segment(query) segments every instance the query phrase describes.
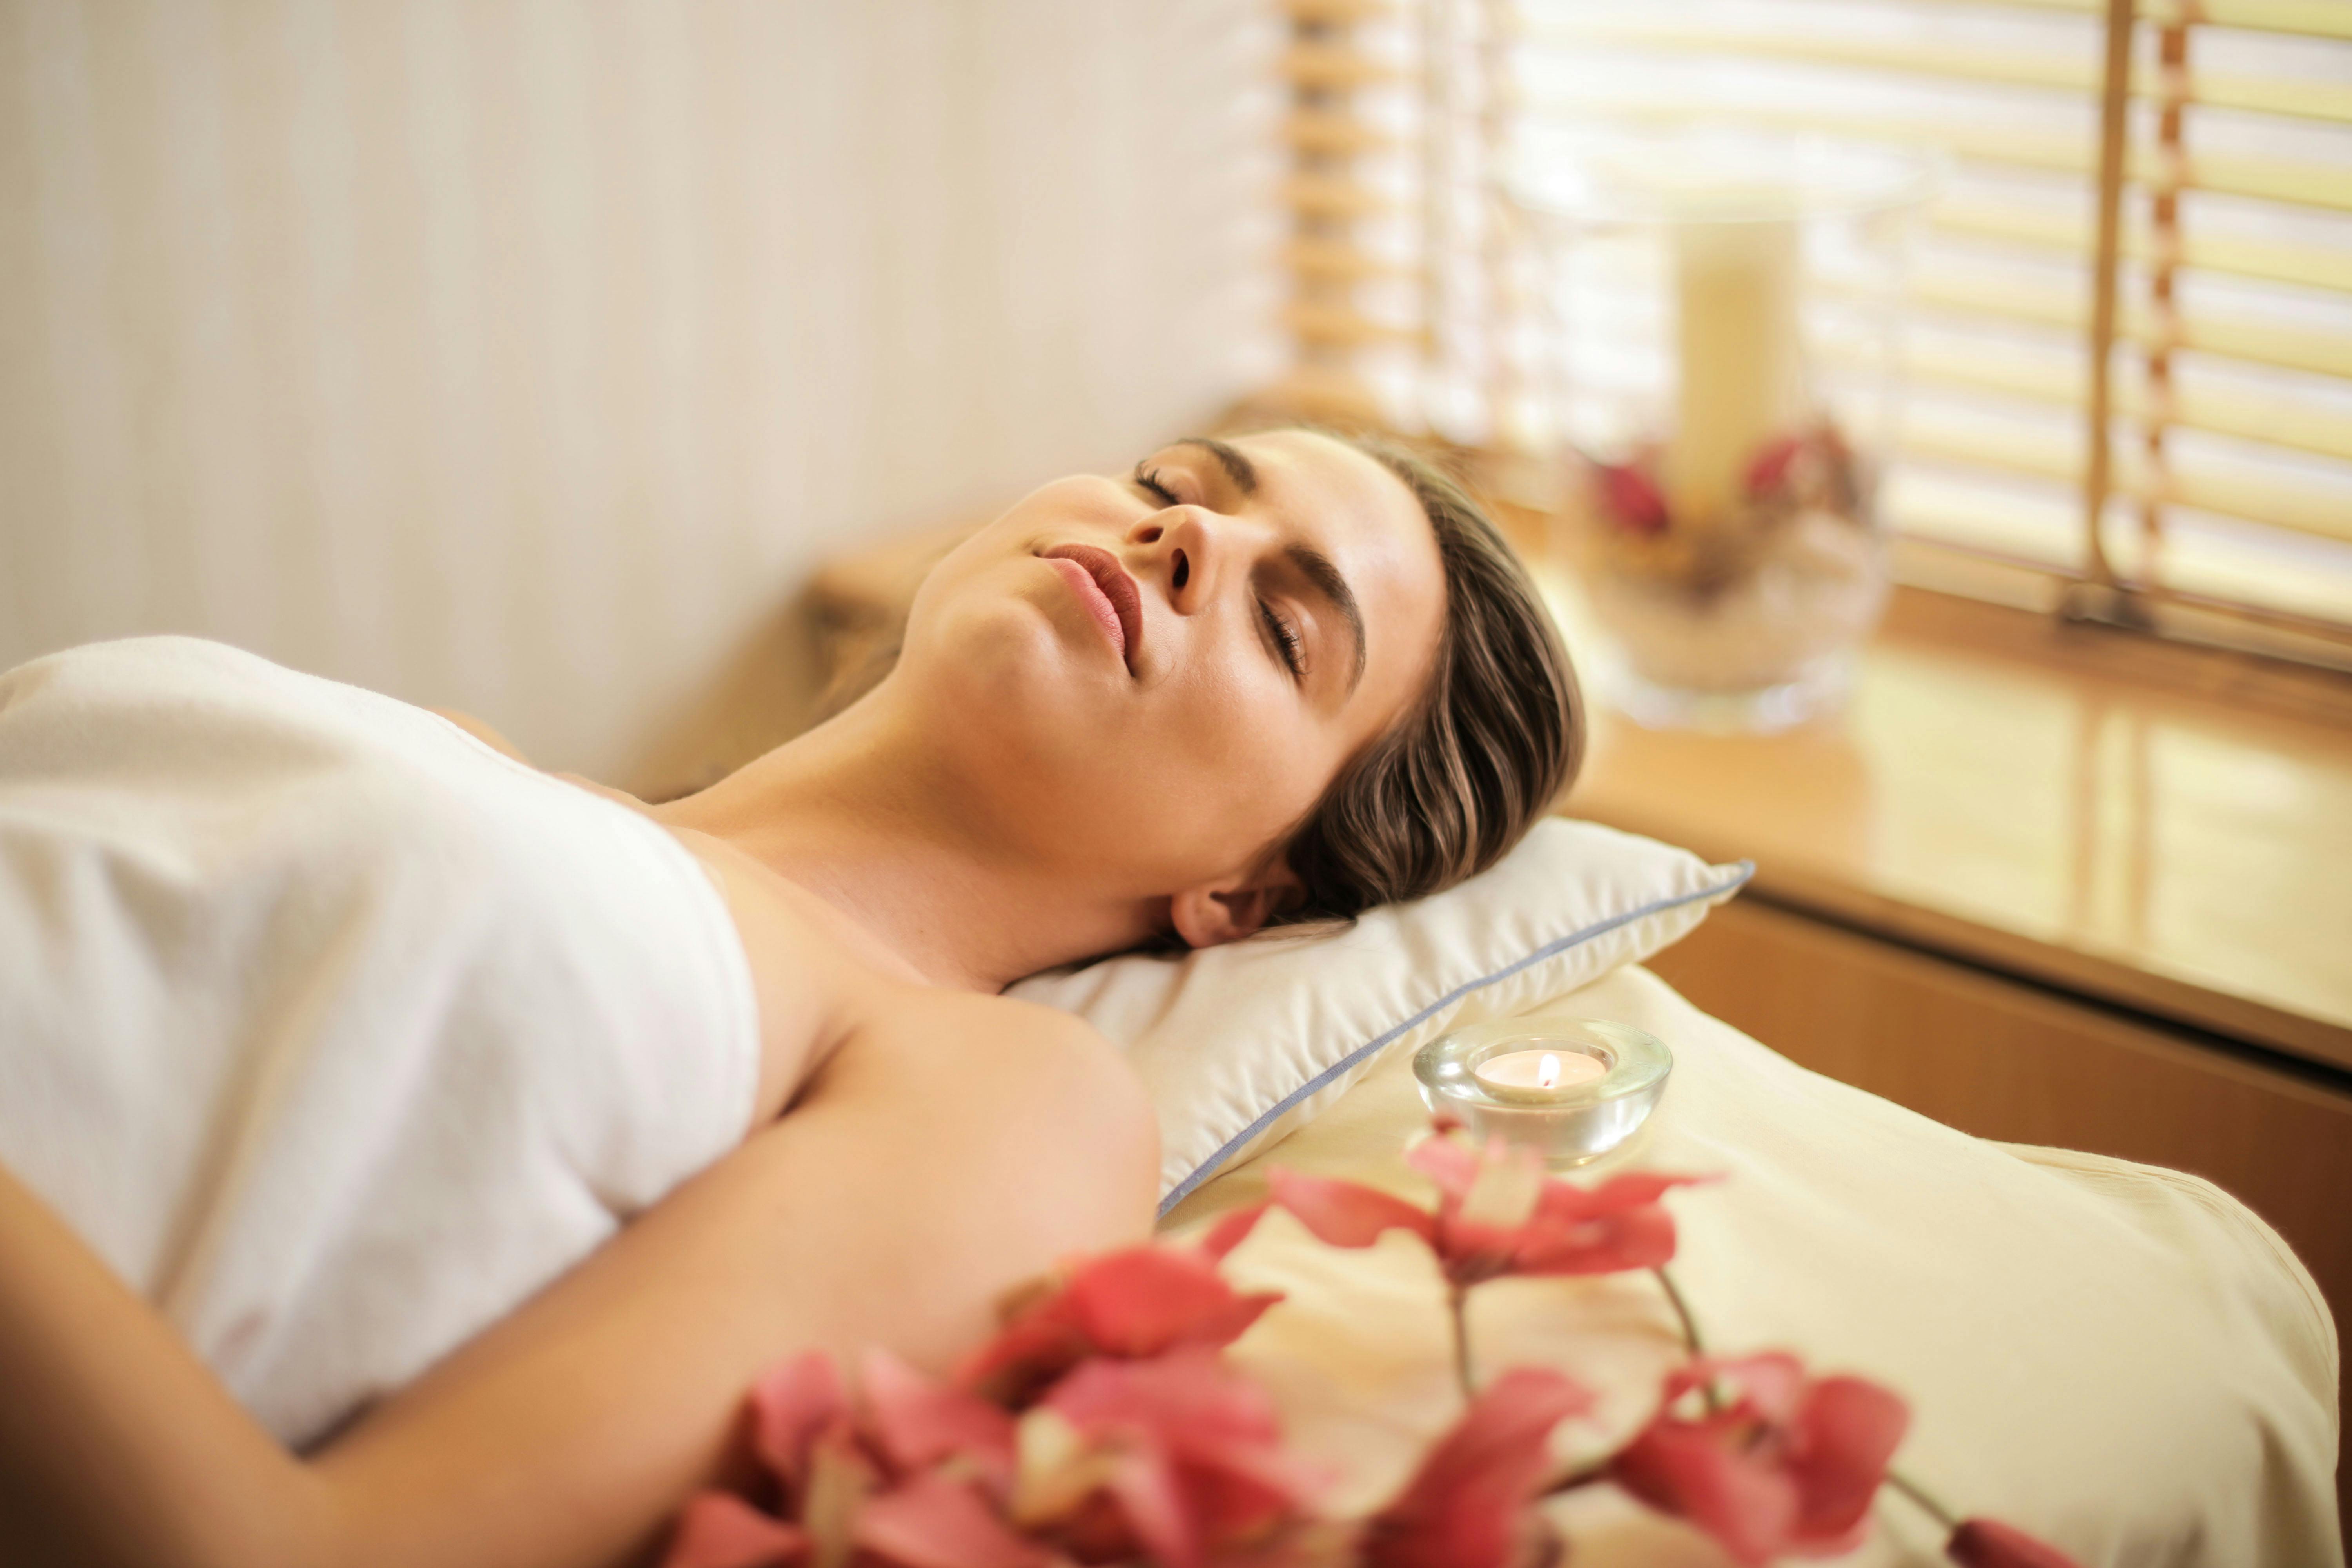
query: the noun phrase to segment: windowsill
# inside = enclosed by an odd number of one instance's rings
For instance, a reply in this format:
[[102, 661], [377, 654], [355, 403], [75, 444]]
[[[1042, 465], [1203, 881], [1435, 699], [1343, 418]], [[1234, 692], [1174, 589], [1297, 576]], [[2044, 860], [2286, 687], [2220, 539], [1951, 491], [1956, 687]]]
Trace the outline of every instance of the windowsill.
[[2352, 679], [2055, 623], [2046, 617], [1906, 588], [1862, 658], [1853, 698], [1843, 716], [1776, 737], [1724, 737], [1650, 731], [1597, 713], [1591, 758], [1566, 809], [1723, 859], [1755, 860], [1754, 897], [2337, 1069], [2352, 1068]]

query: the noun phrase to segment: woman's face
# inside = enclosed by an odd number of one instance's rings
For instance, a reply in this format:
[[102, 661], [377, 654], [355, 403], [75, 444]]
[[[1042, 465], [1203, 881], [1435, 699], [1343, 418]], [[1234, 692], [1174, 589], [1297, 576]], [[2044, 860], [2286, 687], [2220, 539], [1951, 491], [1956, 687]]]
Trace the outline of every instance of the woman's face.
[[1386, 730], [1420, 694], [1433, 664], [1445, 604], [1442, 566], [1431, 528], [1412, 491], [1379, 462], [1336, 440], [1286, 430], [1223, 443], [1186, 440], [1153, 453], [1127, 476], [1064, 478], [1033, 493], [952, 552], [922, 584], [893, 682], [953, 755], [960, 786], [978, 785], [992, 839], [1116, 899], [1172, 900], [1165, 917], [1196, 945], [1244, 933], [1265, 921], [1286, 879], [1277, 848], [1351, 755]]

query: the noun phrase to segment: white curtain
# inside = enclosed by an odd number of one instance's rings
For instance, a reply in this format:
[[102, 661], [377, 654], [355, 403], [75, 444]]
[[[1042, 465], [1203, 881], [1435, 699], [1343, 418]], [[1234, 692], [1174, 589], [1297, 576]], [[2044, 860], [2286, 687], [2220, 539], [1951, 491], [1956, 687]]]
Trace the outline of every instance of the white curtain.
[[593, 4], [384, 0], [0, 0], [0, 667], [74, 642], [160, 629], [218, 636], [301, 668], [489, 718], [547, 764], [626, 779], [674, 713], [824, 555], [893, 529], [998, 502], [1053, 473], [1122, 462], [1213, 412], [1269, 369], [1273, 25], [1262, 0], [712, 0]]

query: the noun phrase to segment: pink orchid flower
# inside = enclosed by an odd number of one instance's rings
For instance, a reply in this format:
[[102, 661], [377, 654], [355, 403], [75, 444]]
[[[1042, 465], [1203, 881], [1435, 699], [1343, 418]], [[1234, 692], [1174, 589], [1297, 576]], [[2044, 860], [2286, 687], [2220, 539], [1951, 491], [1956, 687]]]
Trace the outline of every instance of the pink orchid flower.
[[866, 1501], [857, 1513], [852, 1535], [859, 1568], [1055, 1568], [1058, 1559], [1049, 1550], [1018, 1534], [1000, 1519], [971, 1487], [952, 1481], [936, 1471], [914, 1475]]
[[1952, 1532], [1946, 1548], [1948, 1558], [1965, 1568], [2080, 1568], [2075, 1560], [2053, 1547], [2006, 1524], [1987, 1518], [1963, 1521]]
[[1444, 1128], [1409, 1152], [1407, 1162], [1436, 1183], [1441, 1198], [1435, 1214], [1370, 1186], [1278, 1169], [1271, 1172], [1271, 1203], [1288, 1210], [1327, 1244], [1346, 1247], [1370, 1247], [1385, 1230], [1405, 1229], [1421, 1237], [1436, 1255], [1449, 1282], [1458, 1290], [1505, 1275], [1581, 1275], [1659, 1268], [1671, 1259], [1676, 1247], [1674, 1221], [1659, 1201], [1666, 1191], [1704, 1178], [1643, 1173], [1622, 1174], [1591, 1190], [1546, 1175], [1535, 1152], [1494, 1140], [1476, 1150]]
[[745, 1500], [728, 1493], [706, 1490], [690, 1500], [679, 1519], [668, 1552], [663, 1560], [664, 1568], [794, 1568], [807, 1561], [812, 1543], [806, 1532], [759, 1510]]
[[[1661, 1511], [1683, 1518], [1715, 1538], [1738, 1563], [1759, 1565], [1783, 1555], [1832, 1555], [1853, 1548], [1866, 1531], [1868, 1510], [1909, 1419], [1904, 1401], [1880, 1386], [1849, 1375], [1811, 1380], [1795, 1356], [1776, 1352], [1730, 1360], [1695, 1360], [1667, 1376], [1663, 1405], [1654, 1420], [1611, 1464], [1610, 1474], [1626, 1491]], [[1727, 1384], [1737, 1394], [1728, 1404], [1686, 1415], [1680, 1411], [1697, 1393]]]
[[1305, 1504], [1321, 1479], [1283, 1452], [1278, 1421], [1266, 1393], [1205, 1348], [1187, 1345], [1149, 1361], [1091, 1360], [1063, 1380], [1022, 1420], [1022, 1469], [1013, 1506], [1016, 1520], [1084, 1564], [1146, 1560], [1165, 1568], [1203, 1568], [1267, 1552], [1314, 1521]]
[[1547, 1369], [1522, 1367], [1505, 1373], [1479, 1394], [1456, 1424], [1428, 1455], [1401, 1493], [1369, 1522], [1360, 1542], [1360, 1568], [1510, 1568], [1515, 1563], [1545, 1560], [1550, 1544], [1549, 1529], [1530, 1507], [1551, 1468], [1549, 1436], [1561, 1420], [1590, 1409], [1592, 1396], [1571, 1380]]
[[1216, 1265], [1247, 1233], [1256, 1215], [1246, 1210], [1221, 1223], [1198, 1248], [1144, 1245], [1101, 1256], [1078, 1267], [1059, 1287], [1015, 1308], [996, 1337], [972, 1356], [959, 1373], [959, 1384], [1016, 1410], [1027, 1406], [1056, 1379], [1088, 1357], [1148, 1358], [1181, 1346], [1217, 1349], [1236, 1340], [1267, 1308], [1281, 1299], [1278, 1293], [1237, 1293], [1220, 1275]]
[[777, 1508], [772, 1515], [730, 1493], [701, 1492], [683, 1510], [663, 1568], [797, 1568], [801, 1563], [856, 1561], [863, 1568], [1051, 1568], [1055, 1558], [1005, 1523], [1001, 1512], [1013, 1480], [1014, 1426], [1009, 1415], [966, 1393], [934, 1384], [886, 1352], [874, 1351], [864, 1359], [864, 1409], [854, 1405], [830, 1357], [813, 1352], [779, 1365], [755, 1384], [750, 1398], [752, 1449], [772, 1481]]

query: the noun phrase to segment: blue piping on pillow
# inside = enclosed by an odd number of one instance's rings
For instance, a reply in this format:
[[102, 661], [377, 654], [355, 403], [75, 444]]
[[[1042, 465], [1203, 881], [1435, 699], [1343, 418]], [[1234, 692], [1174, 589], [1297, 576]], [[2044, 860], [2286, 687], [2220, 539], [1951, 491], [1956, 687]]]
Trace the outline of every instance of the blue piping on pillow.
[[1719, 886], [1661, 900], [1555, 940], [1495, 972], [1468, 981], [1391, 1029], [1360, 1047], [1279, 1100], [1223, 1145], [1161, 1200], [1158, 1212], [1161, 1217], [1221, 1167], [1226, 1160], [1286, 1112], [1431, 1016], [1470, 994], [1504, 980], [1531, 965], [1637, 920], [1692, 902], [1721, 897], [1738, 890], [1753, 875], [1754, 864], [1738, 861], [1738, 876]]

